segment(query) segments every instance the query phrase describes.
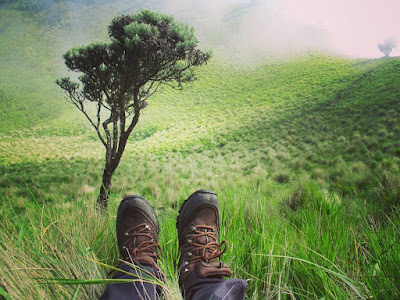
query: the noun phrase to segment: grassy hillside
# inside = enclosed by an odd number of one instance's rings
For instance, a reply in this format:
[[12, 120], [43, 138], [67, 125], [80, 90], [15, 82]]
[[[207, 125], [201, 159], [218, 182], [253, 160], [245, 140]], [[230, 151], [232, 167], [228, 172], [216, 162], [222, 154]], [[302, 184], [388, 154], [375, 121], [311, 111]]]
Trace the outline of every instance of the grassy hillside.
[[[32, 42], [32, 52], [15, 46], [16, 62], [1, 60], [2, 72], [0, 84], [1, 105], [0, 173], [1, 221], [0, 244], [0, 283], [6, 287], [12, 299], [93, 299], [101, 294], [105, 284], [71, 285], [44, 282], [49, 278], [90, 279], [110, 278], [108, 269], [99, 263], [116, 265], [118, 260], [114, 229], [116, 208], [124, 195], [132, 193], [144, 195], [155, 207], [161, 222], [162, 267], [166, 275], [167, 299], [180, 299], [176, 279], [177, 238], [175, 220], [179, 206], [188, 195], [200, 187], [217, 190], [221, 202], [223, 226], [221, 235], [230, 245], [223, 259], [231, 265], [235, 276], [249, 279], [248, 299], [276, 298], [285, 295], [295, 298], [366, 298], [393, 299], [400, 295], [399, 247], [400, 153], [400, 62], [398, 58], [379, 60], [352, 60], [316, 53], [283, 60], [269, 60], [264, 63], [248, 65], [216, 59], [199, 70], [198, 81], [179, 92], [164, 87], [154, 96], [135, 130], [119, 167], [114, 176], [110, 207], [107, 214], [101, 214], [94, 209], [103, 166], [103, 148], [84, 118], [67, 105], [53, 83], [56, 77], [47, 43]], [[23, 30], [16, 30], [14, 20], [0, 35], [1, 41], [11, 41], [10, 36], [20, 37], [22, 43], [40, 32], [34, 23], [24, 22], [26, 15], [8, 12], [10, 20], [15, 17]], [[13, 52], [0, 43], [10, 58]], [[49, 61], [48, 66], [36, 62]]]
[[43, 31], [35, 19], [21, 12], [5, 10], [0, 10], [1, 21], [0, 46], [1, 55], [0, 64], [0, 109], [2, 116], [0, 123], [1, 132], [9, 132], [10, 130], [28, 128], [34, 125], [40, 124], [59, 115], [68, 106], [55, 100], [60, 94], [53, 83], [56, 75], [57, 58], [53, 55], [51, 47], [55, 41], [51, 34]]

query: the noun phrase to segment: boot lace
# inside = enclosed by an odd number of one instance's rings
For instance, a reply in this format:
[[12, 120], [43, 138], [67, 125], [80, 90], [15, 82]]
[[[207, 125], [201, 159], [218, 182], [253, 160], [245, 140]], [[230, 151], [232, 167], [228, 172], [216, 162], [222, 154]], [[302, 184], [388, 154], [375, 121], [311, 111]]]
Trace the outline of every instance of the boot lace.
[[[227, 243], [225, 240], [220, 243], [217, 242], [217, 234], [214, 227], [203, 225], [192, 226], [192, 233], [187, 236], [189, 237], [188, 242], [191, 247], [191, 252], [187, 252], [190, 258], [187, 261], [188, 264], [201, 260], [202, 260], [208, 263], [215, 259], [220, 257], [227, 249]], [[202, 237], [206, 237], [206, 241], [211, 240], [211, 241], [205, 244], [196, 243], [195, 240]]]
[[[154, 239], [149, 225], [145, 223], [136, 226], [126, 231], [124, 235], [128, 238], [125, 243], [125, 249], [134, 257], [141, 253], [144, 253], [154, 259], [158, 259], [161, 251], [161, 247], [159, 245]], [[143, 241], [139, 244], [135, 246], [137, 237], [146, 237], [149, 239]], [[133, 247], [127, 247], [127, 245], [133, 245]]]

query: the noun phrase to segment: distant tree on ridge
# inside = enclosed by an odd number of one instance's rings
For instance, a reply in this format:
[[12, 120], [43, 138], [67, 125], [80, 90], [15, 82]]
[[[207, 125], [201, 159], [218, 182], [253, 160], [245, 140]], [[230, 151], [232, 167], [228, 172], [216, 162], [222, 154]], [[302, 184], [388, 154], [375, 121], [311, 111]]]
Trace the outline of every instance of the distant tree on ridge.
[[393, 39], [386, 39], [383, 44], [379, 44], [377, 45], [379, 50], [384, 54], [384, 57], [389, 57], [391, 52], [395, 47], [396, 49], [396, 41]]

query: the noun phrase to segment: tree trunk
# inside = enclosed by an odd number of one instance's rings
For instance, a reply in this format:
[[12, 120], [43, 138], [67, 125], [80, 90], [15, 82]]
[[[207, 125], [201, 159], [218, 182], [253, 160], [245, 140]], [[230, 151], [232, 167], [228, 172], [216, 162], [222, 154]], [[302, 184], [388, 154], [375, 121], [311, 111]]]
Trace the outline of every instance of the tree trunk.
[[109, 197], [108, 197], [110, 192], [111, 184], [112, 171], [110, 166], [106, 165], [106, 166], [103, 173], [102, 184], [100, 188], [99, 196], [98, 196], [97, 200], [97, 204], [99, 208], [107, 209]]
[[[121, 130], [121, 134], [119, 138], [118, 149], [117, 148], [118, 134], [114, 132], [113, 139], [113, 146], [111, 146], [111, 139], [108, 128], [106, 123], [103, 124], [104, 129], [108, 135], [107, 137], [106, 152], [105, 159], [106, 157], [106, 163], [105, 168], [103, 174], [102, 183], [97, 201], [97, 206], [103, 209], [107, 209], [110, 191], [111, 185], [111, 179], [114, 172], [118, 166], [126, 145], [129, 136], [132, 130], [138, 122], [139, 114], [140, 113], [136, 112], [131, 124], [126, 133]], [[114, 129], [117, 127], [114, 123]]]

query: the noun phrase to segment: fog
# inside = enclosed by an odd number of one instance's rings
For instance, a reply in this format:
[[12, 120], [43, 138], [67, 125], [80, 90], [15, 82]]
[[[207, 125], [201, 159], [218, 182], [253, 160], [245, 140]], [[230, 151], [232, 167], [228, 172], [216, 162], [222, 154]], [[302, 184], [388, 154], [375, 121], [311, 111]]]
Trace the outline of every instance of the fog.
[[[333, 1], [321, 0], [281, 0], [280, 5], [282, 10], [282, 14], [288, 19], [295, 20], [302, 24], [308, 24], [316, 28], [325, 30], [328, 40], [328, 48], [338, 53], [354, 57], [381, 57], [382, 53], [378, 50], [377, 45], [387, 39], [394, 39], [400, 42], [400, 20], [399, 16], [400, 8], [400, 0], [337, 0]], [[400, 55], [400, 49], [394, 49], [391, 56]]]
[[221, 1], [216, 4], [211, 0], [199, 1], [195, 0], [189, 1], [182, 1], [165, 0], [165, 11], [186, 22], [191, 22], [195, 28], [201, 42], [207, 46], [214, 48], [218, 55], [225, 55], [240, 60], [246, 60], [252, 57], [267, 57], [284, 56], [310, 50], [326, 50], [327, 42], [322, 31], [307, 25], [300, 25], [296, 22], [283, 18], [275, 8], [267, 5], [251, 5], [249, 1]]
[[[351, 57], [382, 57], [381, 53], [376, 45], [391, 37], [400, 42], [399, 29], [399, 18], [394, 15], [400, 11], [400, 0], [371, 0], [367, 1], [355, 0], [339, 0], [335, 1], [319, 0], [252, 0], [202, 0], [100, 1], [89, 0], [85, 3], [70, 1], [66, 1], [64, 21], [67, 29], [59, 38], [59, 50], [61, 54], [73, 45], [86, 43], [95, 40], [107, 38], [107, 26], [113, 17], [123, 14], [133, 14], [145, 8], [173, 15], [176, 19], [194, 27], [202, 48], [213, 50], [214, 55], [243, 62], [256, 58], [285, 57], [290, 55], [312, 51], [323, 51]], [[391, 55], [400, 55], [400, 49], [394, 49]]]

